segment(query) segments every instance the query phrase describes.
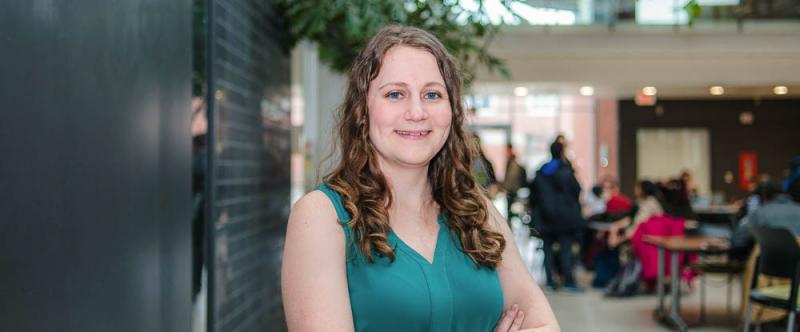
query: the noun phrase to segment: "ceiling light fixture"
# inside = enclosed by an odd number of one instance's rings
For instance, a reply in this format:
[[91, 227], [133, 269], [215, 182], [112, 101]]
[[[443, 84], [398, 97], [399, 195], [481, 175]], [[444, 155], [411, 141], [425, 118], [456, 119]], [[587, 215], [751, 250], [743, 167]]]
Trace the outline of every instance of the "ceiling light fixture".
[[722, 86], [712, 86], [711, 88], [710, 86], [709, 93], [712, 95], [717, 95], [715, 96], [722, 95], [726, 92]]
[[528, 95], [528, 88], [524, 87], [516, 87], [514, 90], [514, 95], [518, 96], [519, 97], [523, 97]]
[[657, 94], [657, 90], [656, 87], [652, 86], [646, 86], [642, 88], [642, 93], [647, 96], [654, 96]]
[[583, 86], [579, 89], [579, 93], [583, 96], [593, 96], [594, 94], [594, 88], [590, 86]]
[[785, 86], [775, 86], [773, 90], [774, 94], [779, 95], [784, 95], [788, 94], [788, 88]]

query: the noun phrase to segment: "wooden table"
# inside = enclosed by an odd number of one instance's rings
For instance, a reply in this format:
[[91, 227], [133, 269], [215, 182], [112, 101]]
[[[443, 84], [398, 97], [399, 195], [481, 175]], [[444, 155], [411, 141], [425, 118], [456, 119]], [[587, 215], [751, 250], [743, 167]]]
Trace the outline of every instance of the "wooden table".
[[[655, 245], [658, 249], [658, 258], [657, 263], [658, 275], [657, 282], [658, 306], [655, 312], [659, 318], [665, 318], [676, 326], [681, 331], [687, 331], [688, 327], [680, 315], [680, 281], [678, 257], [680, 253], [698, 253], [703, 254], [722, 253], [728, 250], [730, 244], [725, 240], [720, 238], [699, 236], [651, 236], [647, 235], [643, 237], [644, 242]], [[664, 308], [664, 295], [665, 268], [664, 270], [665, 251], [671, 252], [671, 303], [669, 315], [666, 315]]]
[[698, 214], [735, 214], [739, 211], [739, 207], [734, 205], [710, 205], [712, 206], [698, 207], [693, 207], [693, 211]]

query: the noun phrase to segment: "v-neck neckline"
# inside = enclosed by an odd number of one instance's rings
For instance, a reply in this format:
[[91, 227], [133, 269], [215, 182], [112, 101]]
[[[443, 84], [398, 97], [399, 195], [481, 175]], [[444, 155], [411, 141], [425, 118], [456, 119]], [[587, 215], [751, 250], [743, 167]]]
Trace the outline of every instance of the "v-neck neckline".
[[390, 226], [390, 236], [394, 237], [397, 243], [398, 247], [408, 252], [413, 256], [425, 262], [429, 266], [433, 266], [440, 260], [438, 259], [441, 245], [440, 245], [443, 241], [442, 237], [445, 232], [447, 227], [443, 221], [443, 214], [438, 214], [436, 219], [439, 226], [439, 229], [437, 233], [432, 260], [430, 261], [423, 255], [400, 238], [400, 237]]

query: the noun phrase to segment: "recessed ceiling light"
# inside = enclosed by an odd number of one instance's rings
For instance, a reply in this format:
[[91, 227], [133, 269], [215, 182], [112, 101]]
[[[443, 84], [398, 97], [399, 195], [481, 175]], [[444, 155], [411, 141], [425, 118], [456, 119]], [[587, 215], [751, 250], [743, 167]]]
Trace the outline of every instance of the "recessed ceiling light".
[[523, 97], [528, 95], [528, 88], [524, 87], [516, 87], [514, 90], [514, 94], [519, 97]]
[[773, 90], [774, 94], [779, 95], [786, 95], [788, 92], [788, 88], [785, 86], [775, 86]]
[[714, 86], [710, 87], [709, 91], [711, 95], [723, 95], [725, 92], [723, 87], [721, 86]]
[[594, 95], [594, 88], [590, 86], [584, 86], [579, 89], [580, 94], [584, 96], [590, 96]]
[[646, 86], [642, 88], [642, 93], [647, 96], [654, 96], [657, 94], [657, 90], [656, 87], [652, 86]]

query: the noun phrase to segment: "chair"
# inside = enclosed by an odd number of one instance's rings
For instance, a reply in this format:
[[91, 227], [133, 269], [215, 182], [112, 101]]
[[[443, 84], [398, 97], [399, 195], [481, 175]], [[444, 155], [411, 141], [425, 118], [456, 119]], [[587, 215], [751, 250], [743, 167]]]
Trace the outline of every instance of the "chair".
[[707, 274], [724, 274], [727, 278], [727, 284], [726, 311], [728, 315], [732, 315], [732, 305], [731, 301], [732, 297], [732, 289], [733, 279], [743, 273], [745, 267], [744, 263], [736, 261], [722, 261], [720, 262], [702, 260], [696, 263], [690, 265], [693, 267], [701, 271], [700, 278], [700, 321], [705, 323], [706, 313], [706, 300], [705, 291], [707, 286], [706, 277]]
[[[751, 231], [754, 235], [760, 248], [760, 254], [757, 260], [751, 284], [750, 301], [745, 318], [745, 331], [749, 331], [749, 326], [751, 321], [752, 307], [753, 302], [766, 306], [780, 308], [786, 310], [788, 316], [787, 331], [794, 331], [795, 320], [798, 309], [798, 287], [800, 268], [800, 248], [795, 237], [788, 229], [757, 226], [751, 226]], [[762, 275], [772, 277], [786, 278], [791, 279], [791, 285], [786, 285], [757, 288], [758, 278]]]
[[[705, 323], [706, 313], [706, 309], [705, 292], [707, 283], [706, 280], [706, 275], [710, 273], [715, 274], [725, 274], [727, 277], [727, 284], [726, 312], [730, 315], [732, 311], [732, 305], [731, 303], [733, 278], [740, 275], [744, 272], [745, 266], [744, 262], [730, 259], [727, 254], [712, 257], [707, 255], [690, 266], [700, 271], [700, 321]], [[717, 224], [701, 223], [694, 232], [698, 235], [725, 239], [730, 241], [733, 231], [732, 225]], [[687, 229], [687, 235], [690, 230]]]

